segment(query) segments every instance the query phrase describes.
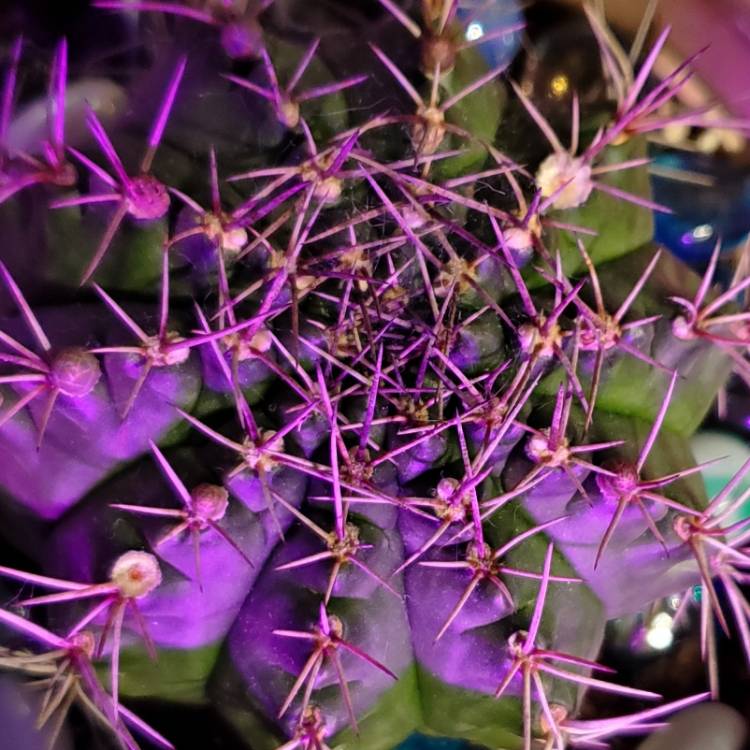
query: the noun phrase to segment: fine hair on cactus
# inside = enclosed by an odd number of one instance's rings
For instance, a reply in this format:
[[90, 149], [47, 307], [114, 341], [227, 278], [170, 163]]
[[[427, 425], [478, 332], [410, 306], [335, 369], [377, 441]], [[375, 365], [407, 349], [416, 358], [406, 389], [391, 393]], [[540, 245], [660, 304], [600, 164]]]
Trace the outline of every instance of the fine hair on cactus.
[[[744, 142], [750, 122], [721, 111], [695, 82], [705, 49], [675, 58], [669, 27], [656, 25], [652, 1], [630, 34], [612, 28], [603, 2], [559, 4], [510, 0], [93, 0], [77, 4], [63, 20], [19, 15], [0, 35], [0, 514], [0, 672], [35, 690], [39, 747], [197, 748], [197, 712], [210, 717], [215, 746], [261, 750], [392, 750], [416, 733], [508, 750], [606, 748], [620, 736], [649, 735], [693, 703], [729, 700], [720, 654], [731, 647], [750, 666], [750, 518], [750, 458], [715, 489], [702, 476], [722, 465], [723, 454], [693, 456], [694, 434], [750, 382], [750, 253], [719, 238], [697, 272], [659, 243], [654, 227], [676, 210], [654, 187], [654, 143], [690, 148], [709, 132], [722, 144]], [[637, 622], [630, 645], [665, 617], [672, 634], [695, 632], [702, 665], [689, 690], [667, 690], [611, 667], [611, 633]]]

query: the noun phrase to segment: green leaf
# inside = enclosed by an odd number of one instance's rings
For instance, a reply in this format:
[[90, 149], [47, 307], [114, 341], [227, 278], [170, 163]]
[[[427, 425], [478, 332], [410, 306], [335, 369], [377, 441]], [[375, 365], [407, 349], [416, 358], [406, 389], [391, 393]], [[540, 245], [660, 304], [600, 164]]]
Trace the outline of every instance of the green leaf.
[[[686, 265], [667, 253], [662, 254], [652, 275], [631, 307], [625, 321], [659, 314], [663, 318], [653, 325], [653, 338], [646, 351], [648, 355], [669, 370], [676, 369], [680, 374], [664, 424], [666, 429], [684, 435], [690, 435], [699, 427], [731, 371], [731, 360], [709, 341], [683, 342], [672, 336], [671, 324], [676, 308], [667, 299], [677, 294], [691, 299], [700, 280]], [[605, 358], [605, 366], [596, 402], [595, 421], [607, 413], [635, 417], [650, 423], [655, 417], [662, 403], [669, 379], [668, 373], [636, 358], [627, 353], [611, 350]], [[597, 270], [607, 310], [613, 314], [633, 287], [654, 255], [655, 247], [648, 245], [627, 256], [601, 266]], [[558, 368], [540, 383], [534, 398], [554, 396], [563, 375], [562, 368]], [[590, 380], [583, 378], [584, 392], [589, 393]], [[589, 290], [587, 285], [582, 292], [584, 299]]]
[[[111, 292], [131, 291], [138, 292], [151, 292], [159, 282], [161, 274], [162, 248], [167, 233], [165, 220], [146, 223], [132, 222], [126, 217], [123, 221], [113, 241], [95, 274], [95, 280]], [[85, 268], [92, 258], [105, 231], [111, 214], [90, 211], [84, 216], [78, 208], [72, 208], [55, 211], [49, 211], [46, 216], [49, 245], [48, 261], [44, 265], [44, 275], [47, 280], [67, 286], [77, 287]]]
[[[488, 143], [493, 143], [507, 97], [503, 85], [497, 80], [493, 80], [463, 99], [446, 112], [446, 121], [468, 131], [476, 138]], [[465, 137], [454, 135], [444, 140], [441, 150], [456, 148], [465, 149], [465, 153], [452, 158], [435, 162], [431, 168], [430, 177], [434, 181], [469, 174], [482, 166], [487, 159], [487, 150], [481, 143], [468, 141]], [[463, 51], [457, 56], [455, 65], [452, 71], [444, 76], [442, 81], [445, 92], [444, 99], [457, 93], [486, 73], [488, 69], [483, 57], [478, 50], [470, 48]]]
[[490, 747], [506, 750], [516, 750], [522, 746], [522, 740], [519, 734], [521, 723], [521, 702], [515, 698], [496, 700], [491, 695], [476, 693], [445, 684], [423, 669], [418, 669], [417, 678], [424, 714], [424, 732], [441, 736], [458, 737]]
[[393, 688], [385, 693], [372, 708], [359, 722], [360, 733], [356, 737], [350, 728], [336, 735], [330, 743], [332, 748], [340, 745], [344, 747], [356, 747], [362, 750], [390, 750], [419, 728], [422, 711], [419, 692], [419, 681], [416, 667], [411, 667], [399, 677]]
[[[216, 643], [210, 645], [193, 649], [174, 649], [160, 648], [156, 662], [150, 659], [143, 648], [121, 650], [119, 689], [121, 696], [137, 699], [148, 699], [155, 698], [181, 703], [206, 703], [205, 685], [217, 659], [221, 644]], [[110, 685], [109, 665], [98, 664], [97, 669], [105, 685]]]
[[516, 698], [494, 699], [492, 695], [478, 693], [446, 684], [422, 668], [416, 665], [400, 676], [399, 680], [360, 721], [360, 734], [356, 738], [350, 729], [340, 733], [331, 740], [331, 747], [355, 747], [359, 750], [390, 750], [415, 731], [430, 735], [460, 738], [494, 748], [516, 750], [522, 746], [519, 730], [521, 723], [520, 701]]

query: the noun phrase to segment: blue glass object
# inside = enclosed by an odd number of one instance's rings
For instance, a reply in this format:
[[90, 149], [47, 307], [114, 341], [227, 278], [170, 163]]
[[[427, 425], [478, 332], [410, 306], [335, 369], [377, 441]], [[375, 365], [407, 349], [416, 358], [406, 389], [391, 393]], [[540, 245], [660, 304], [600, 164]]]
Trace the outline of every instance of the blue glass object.
[[[504, 27], [508, 27], [523, 22], [524, 18], [518, 0], [498, 0], [489, 4], [482, 0], [474, 0], [474, 3], [462, 3], [456, 17], [461, 24], [470, 19], [466, 31], [467, 41], [479, 40], [482, 36]], [[489, 40], [478, 45], [478, 49], [490, 67], [494, 67], [511, 61], [520, 47], [522, 31], [518, 30], [495, 39]], [[474, 15], [474, 9], [485, 5], [480, 12]]]
[[744, 240], [750, 232], [750, 174], [747, 169], [732, 164], [729, 159], [651, 145], [650, 150], [653, 166], [651, 181], [654, 199], [673, 210], [674, 214], [656, 213], [655, 239], [667, 247], [682, 260], [701, 269], [705, 266], [717, 240], [721, 237], [724, 250], [728, 251]]
[[397, 746], [396, 750], [471, 750], [476, 747], [464, 741], [445, 738], [435, 738], [429, 737], [419, 734], [414, 734], [404, 742]]

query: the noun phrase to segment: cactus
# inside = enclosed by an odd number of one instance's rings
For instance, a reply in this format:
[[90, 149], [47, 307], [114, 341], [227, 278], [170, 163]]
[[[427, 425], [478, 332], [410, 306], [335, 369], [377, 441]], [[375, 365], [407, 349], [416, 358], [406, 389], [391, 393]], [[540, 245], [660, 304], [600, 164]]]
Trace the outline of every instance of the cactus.
[[[6, 53], [0, 125], [0, 218], [7, 238], [0, 267], [4, 294], [0, 346], [0, 492], [5, 542], [0, 668], [48, 682], [39, 720], [54, 741], [74, 701], [106, 727], [120, 747], [173, 745], [126, 706], [133, 699], [214, 706], [253, 750], [391, 749], [414, 731], [510, 750], [599, 746], [618, 732], [647, 732], [672, 711], [719, 693], [715, 629], [736, 630], [750, 659], [750, 611], [740, 588], [750, 559], [747, 522], [735, 519], [747, 466], [714, 498], [707, 498], [688, 442], [733, 372], [750, 384], [745, 296], [750, 280], [740, 269], [727, 290], [713, 289], [720, 244], [701, 279], [652, 243], [653, 214], [670, 211], [649, 195], [647, 137], [673, 122], [710, 125], [706, 109], [673, 109], [691, 72], [692, 57], [658, 82], [651, 74], [668, 32], [659, 34], [634, 68], [597, 11], [585, 10], [600, 52], [606, 97], [584, 102], [568, 90], [569, 120], [547, 119], [542, 101], [513, 78], [510, 59], [484, 58], [482, 47], [513, 38], [524, 25], [512, 15], [483, 32], [481, 22], [499, 17], [491, 3], [374, 1], [360, 9], [330, 3], [322, 33], [305, 4], [94, 0], [87, 14], [109, 23], [138, 21], [139, 66], [117, 81], [79, 77], [76, 51], [60, 40], [51, 58], [46, 96], [24, 91], [27, 43], [19, 37]], [[660, 705], [657, 694], [625, 686], [597, 659], [607, 621], [677, 594], [688, 609], [695, 585], [702, 585], [701, 623], [710, 692]], [[577, 717], [587, 689], [632, 699], [632, 713], [589, 721]]]

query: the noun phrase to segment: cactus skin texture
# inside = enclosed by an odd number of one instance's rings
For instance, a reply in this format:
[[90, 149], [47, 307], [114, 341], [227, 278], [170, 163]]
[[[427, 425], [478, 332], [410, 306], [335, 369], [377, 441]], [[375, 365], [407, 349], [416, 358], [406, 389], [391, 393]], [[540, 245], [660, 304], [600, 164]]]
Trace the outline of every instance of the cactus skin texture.
[[[0, 666], [33, 681], [54, 674], [39, 718], [54, 739], [74, 701], [106, 725], [120, 747], [173, 745], [126, 707], [132, 698], [216, 706], [252, 750], [391, 749], [415, 731], [511, 750], [601, 746], [619, 732], [648, 732], [674, 710], [720, 693], [715, 628], [735, 629], [750, 655], [750, 626], [740, 584], [750, 559], [748, 526], [733, 519], [746, 466], [717, 498], [707, 498], [688, 443], [733, 371], [750, 383], [744, 264], [724, 293], [712, 286], [720, 247], [702, 279], [651, 244], [654, 212], [667, 211], [649, 196], [645, 140], [675, 119], [702, 127], [706, 112], [673, 110], [693, 59], [658, 82], [649, 77], [668, 32], [656, 36], [634, 69], [596, 11], [586, 10], [612, 96], [592, 104], [567, 91], [568, 123], [547, 122], [532, 91], [511, 79], [508, 59], [482, 56], [482, 45], [508, 44], [524, 25], [512, 15], [477, 39], [472, 31], [484, 17], [451, 0], [373, 1], [366, 17], [332, 2], [321, 30], [299, 2], [96, 2], [87, 12], [97, 18], [137, 20], [143, 65], [117, 82], [76, 78], [77, 51], [61, 40], [51, 56], [47, 95], [23, 92], [27, 44], [19, 37], [6, 51], [0, 129], [3, 323], [0, 327], [0, 500], [9, 564], [25, 555], [26, 569], [3, 565]], [[663, 705], [657, 695], [622, 685], [597, 658], [608, 619], [644, 611], [655, 599], [684, 594], [702, 582], [702, 629], [710, 692]], [[576, 719], [586, 689], [633, 699], [633, 713], [589, 722]]]

